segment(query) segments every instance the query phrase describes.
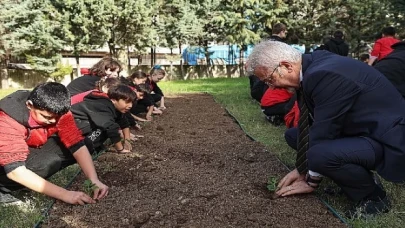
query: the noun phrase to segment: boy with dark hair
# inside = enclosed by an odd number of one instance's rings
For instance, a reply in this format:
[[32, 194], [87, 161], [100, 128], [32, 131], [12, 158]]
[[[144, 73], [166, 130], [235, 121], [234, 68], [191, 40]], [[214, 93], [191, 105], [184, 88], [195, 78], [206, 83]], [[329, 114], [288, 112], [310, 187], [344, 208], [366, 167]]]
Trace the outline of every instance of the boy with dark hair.
[[[153, 106], [153, 101], [150, 97], [149, 92], [150, 94], [149, 86], [145, 84], [134, 85], [133, 89], [137, 96], [137, 101], [136, 105], [132, 106], [132, 107], [130, 111], [132, 117], [137, 121], [145, 122], [147, 121], [151, 121], [152, 119], [152, 113], [154, 105]], [[140, 113], [145, 113], [146, 111], [146, 119], [142, 118], [138, 116]]]
[[[18, 201], [8, 193], [12, 191], [25, 187], [71, 204], [95, 203], [95, 199], [103, 199], [108, 193], [108, 187], [99, 180], [90, 154], [87, 145], [91, 145], [88, 140], [84, 140], [79, 129], [75, 125], [72, 114], [69, 110], [70, 106], [70, 97], [66, 87], [58, 83], [51, 82], [38, 85], [32, 92], [20, 90], [3, 98], [0, 103], [0, 199], [4, 203]], [[55, 173], [76, 162], [79, 164], [86, 176], [98, 187], [94, 192], [93, 198], [82, 192], [66, 190], [45, 180]]]
[[338, 30], [334, 32], [333, 38], [330, 39], [325, 45], [325, 50], [329, 51], [338, 55], [344, 56], [348, 56], [349, 52], [349, 47], [347, 43], [345, 43], [344, 38], [343, 32], [339, 30]]
[[272, 29], [272, 34], [269, 38], [269, 40], [284, 42], [285, 39], [287, 35], [287, 28], [285, 24], [282, 23], [278, 23], [274, 25]]
[[370, 55], [366, 53], [365, 54], [361, 54], [359, 60], [365, 63], [368, 63], [368, 61], [370, 57]]
[[[72, 105], [71, 110], [74, 116], [77, 125], [82, 132], [84, 136], [90, 139], [97, 150], [102, 147], [104, 142], [109, 138], [114, 145], [117, 152], [129, 152], [132, 148], [129, 142], [130, 136], [129, 123], [124, 115], [124, 113], [128, 112], [132, 106], [132, 102], [136, 99], [136, 95], [130, 87], [121, 84], [110, 86], [107, 83], [115, 83], [110, 81], [115, 80], [119, 82], [119, 80], [110, 78], [105, 81], [104, 85], [100, 85], [100, 89], [84, 92], [87, 94], [78, 94], [72, 97]], [[124, 137], [124, 142], [121, 141], [120, 129], [122, 129]]]

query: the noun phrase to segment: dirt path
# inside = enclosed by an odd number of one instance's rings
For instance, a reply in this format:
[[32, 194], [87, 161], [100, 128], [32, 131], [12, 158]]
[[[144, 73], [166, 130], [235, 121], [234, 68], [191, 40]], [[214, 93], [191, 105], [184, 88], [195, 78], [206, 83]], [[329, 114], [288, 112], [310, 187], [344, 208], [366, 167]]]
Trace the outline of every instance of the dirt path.
[[[50, 221], [42, 227], [202, 227], [206, 228], [241, 227], [345, 227], [313, 196], [300, 196], [271, 200], [265, 188], [268, 176], [282, 177], [287, 171], [283, 165], [260, 144], [249, 139], [220, 105], [215, 103], [210, 95], [186, 95], [188, 96], [167, 99], [168, 109], [165, 114], [146, 126], [142, 133], [146, 137], [137, 141], [134, 154], [125, 156], [109, 153], [102, 155], [96, 165], [101, 177], [111, 188], [110, 195], [105, 199], [94, 205], [72, 206], [57, 202], [51, 212]], [[72, 188], [79, 189], [84, 181], [82, 176]]]

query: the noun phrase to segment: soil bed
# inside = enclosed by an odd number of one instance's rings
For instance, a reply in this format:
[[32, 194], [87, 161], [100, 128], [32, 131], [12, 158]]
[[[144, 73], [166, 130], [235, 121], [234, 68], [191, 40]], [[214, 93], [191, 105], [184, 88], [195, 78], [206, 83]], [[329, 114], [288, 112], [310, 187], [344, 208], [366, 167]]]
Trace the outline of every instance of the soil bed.
[[[107, 153], [100, 156], [96, 164], [100, 177], [110, 188], [110, 193], [107, 198], [94, 205], [72, 206], [57, 201], [52, 210], [48, 222], [41, 227], [206, 227], [323, 227], [346, 227], [331, 214], [314, 195], [297, 196], [272, 200], [270, 192], [266, 188], [266, 183], [269, 176], [280, 178], [289, 171], [260, 143], [251, 141], [220, 105], [216, 103], [210, 95], [200, 94], [165, 98], [168, 108], [163, 116], [157, 117], [141, 131], [136, 133], [146, 136], [135, 142], [134, 153], [126, 155]], [[71, 189], [81, 189], [84, 178], [81, 175]]]

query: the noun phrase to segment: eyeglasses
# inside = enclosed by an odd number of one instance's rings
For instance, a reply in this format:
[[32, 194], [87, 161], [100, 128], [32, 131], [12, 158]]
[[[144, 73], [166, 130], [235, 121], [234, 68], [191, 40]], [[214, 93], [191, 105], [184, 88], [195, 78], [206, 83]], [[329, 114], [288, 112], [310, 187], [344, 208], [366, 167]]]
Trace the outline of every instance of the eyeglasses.
[[265, 84], [269, 85], [267, 86], [272, 86], [272, 83], [274, 79], [273, 75], [280, 65], [278, 65], [272, 72], [269, 77], [268, 77], [263, 80]]

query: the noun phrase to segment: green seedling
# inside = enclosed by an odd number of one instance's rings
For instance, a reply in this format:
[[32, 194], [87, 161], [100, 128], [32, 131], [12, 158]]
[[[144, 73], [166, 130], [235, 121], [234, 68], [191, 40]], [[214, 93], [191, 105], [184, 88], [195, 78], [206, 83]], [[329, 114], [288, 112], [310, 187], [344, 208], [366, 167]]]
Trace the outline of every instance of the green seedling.
[[267, 189], [272, 192], [275, 192], [277, 188], [278, 178], [276, 177], [270, 176], [268, 179], [267, 185]]
[[85, 180], [83, 184], [83, 188], [85, 193], [91, 196], [94, 191], [95, 190], [99, 188], [93, 183], [92, 182], [92, 181], [88, 179], [86, 180]]
[[278, 178], [276, 177], [270, 176], [268, 179], [266, 187], [267, 187], [267, 188], [271, 193], [271, 194], [270, 198], [272, 199], [276, 199], [280, 196], [275, 192], [278, 190], [277, 186], [278, 182]]

